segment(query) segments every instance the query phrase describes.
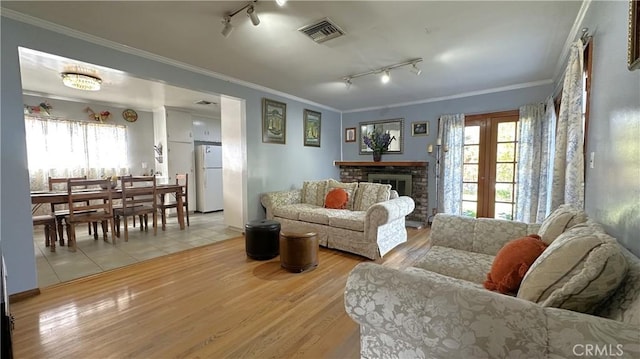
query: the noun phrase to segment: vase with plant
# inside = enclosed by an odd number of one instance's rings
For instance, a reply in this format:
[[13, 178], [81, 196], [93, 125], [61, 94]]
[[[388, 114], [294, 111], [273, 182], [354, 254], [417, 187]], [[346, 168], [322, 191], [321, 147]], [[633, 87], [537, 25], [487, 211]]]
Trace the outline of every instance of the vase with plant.
[[395, 141], [395, 136], [392, 137], [388, 132], [383, 132], [375, 130], [362, 137], [366, 146], [372, 150], [373, 150], [373, 160], [378, 163], [381, 159], [381, 155], [388, 150], [389, 146], [394, 139]]

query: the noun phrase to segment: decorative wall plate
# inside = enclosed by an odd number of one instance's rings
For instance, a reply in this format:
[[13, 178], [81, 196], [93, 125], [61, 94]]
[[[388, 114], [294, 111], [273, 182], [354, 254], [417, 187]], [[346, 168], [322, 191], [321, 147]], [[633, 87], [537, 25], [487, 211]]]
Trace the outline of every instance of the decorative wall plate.
[[129, 109], [127, 109], [123, 111], [122, 115], [125, 120], [129, 122], [134, 122], [137, 120], [138, 116], [138, 115], [135, 110]]

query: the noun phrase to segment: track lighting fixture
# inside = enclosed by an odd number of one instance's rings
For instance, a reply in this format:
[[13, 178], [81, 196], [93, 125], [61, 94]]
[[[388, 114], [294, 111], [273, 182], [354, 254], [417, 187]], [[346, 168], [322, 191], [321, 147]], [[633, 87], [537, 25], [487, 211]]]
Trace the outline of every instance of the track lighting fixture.
[[394, 64], [373, 70], [360, 73], [343, 77], [343, 79], [348, 89], [352, 83], [352, 79], [374, 74], [382, 74], [381, 79], [382, 83], [387, 84], [390, 80], [390, 71], [397, 68], [407, 66], [412, 66], [411, 71], [417, 75], [420, 75], [422, 71], [416, 65], [424, 60], [421, 58], [416, 58], [403, 62]]
[[384, 70], [384, 71], [381, 77], [381, 82], [384, 84], [388, 83], [390, 80], [390, 75], [389, 70]]
[[250, 1], [240, 8], [236, 10], [225, 15], [222, 22], [224, 25], [223, 29], [221, 33], [224, 37], [228, 37], [233, 30], [233, 26], [231, 22], [232, 17], [246, 9], [247, 16], [249, 17], [251, 21], [254, 26], [258, 26], [260, 24], [260, 20], [255, 10], [254, 4], [259, 0]]
[[229, 36], [233, 29], [233, 25], [231, 23], [231, 19], [229, 16], [225, 16], [224, 20], [223, 21], [224, 27], [221, 33], [225, 38]]
[[417, 67], [416, 63], [413, 63], [411, 68], [410, 71], [419, 76], [422, 72], [422, 70], [421, 69]]
[[247, 15], [250, 19], [252, 23], [254, 26], [258, 26], [260, 24], [260, 20], [255, 12], [255, 9], [253, 5], [247, 9]]

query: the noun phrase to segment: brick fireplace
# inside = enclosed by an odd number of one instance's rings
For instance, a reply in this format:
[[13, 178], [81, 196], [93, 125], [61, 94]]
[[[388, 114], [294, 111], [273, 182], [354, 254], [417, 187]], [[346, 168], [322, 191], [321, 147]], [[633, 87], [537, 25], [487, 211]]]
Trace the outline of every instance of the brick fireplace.
[[[340, 176], [342, 182], [367, 182], [369, 178], [369, 174], [384, 174], [383, 178], [393, 175], [411, 175], [411, 187], [409, 196], [414, 199], [416, 208], [412, 213], [407, 216], [408, 220], [420, 222], [426, 224], [428, 220], [428, 184], [427, 180], [428, 162], [417, 161], [377, 162], [357, 162], [335, 161], [334, 164], [340, 167]], [[395, 181], [392, 179], [388, 181], [381, 180], [384, 183], [391, 183], [393, 187]]]

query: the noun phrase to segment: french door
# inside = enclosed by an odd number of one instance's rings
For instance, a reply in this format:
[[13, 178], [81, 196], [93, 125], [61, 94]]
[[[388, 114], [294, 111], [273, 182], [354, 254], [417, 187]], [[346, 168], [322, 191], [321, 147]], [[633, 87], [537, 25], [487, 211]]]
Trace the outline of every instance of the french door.
[[462, 209], [464, 216], [498, 218], [512, 220], [514, 216], [516, 192], [516, 168], [519, 112], [515, 110], [502, 112], [477, 115], [470, 115], [465, 117]]

